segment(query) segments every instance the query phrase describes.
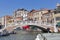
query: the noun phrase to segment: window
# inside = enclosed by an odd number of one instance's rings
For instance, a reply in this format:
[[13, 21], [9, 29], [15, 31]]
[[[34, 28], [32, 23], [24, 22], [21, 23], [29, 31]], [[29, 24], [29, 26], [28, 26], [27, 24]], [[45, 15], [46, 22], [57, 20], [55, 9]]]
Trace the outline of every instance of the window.
[[60, 20], [60, 17], [56, 17], [56, 20]]

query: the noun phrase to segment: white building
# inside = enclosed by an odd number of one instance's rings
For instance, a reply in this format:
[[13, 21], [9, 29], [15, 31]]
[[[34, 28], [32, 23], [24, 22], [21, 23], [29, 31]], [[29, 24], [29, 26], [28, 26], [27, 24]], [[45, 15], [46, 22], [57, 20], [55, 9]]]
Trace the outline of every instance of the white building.
[[0, 17], [0, 22], [3, 26], [5, 21], [4, 18], [4, 17]]
[[23, 21], [27, 20], [27, 16], [28, 12], [27, 10], [22, 8], [23, 9], [17, 9], [14, 13], [14, 18], [20, 17], [20, 19], [21, 17]]

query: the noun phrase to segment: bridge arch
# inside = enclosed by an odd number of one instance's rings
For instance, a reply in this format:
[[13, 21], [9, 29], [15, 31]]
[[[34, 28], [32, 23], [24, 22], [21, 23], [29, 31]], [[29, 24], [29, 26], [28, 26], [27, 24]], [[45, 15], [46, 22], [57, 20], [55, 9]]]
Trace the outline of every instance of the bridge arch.
[[25, 25], [23, 26], [28, 26], [32, 29], [37, 29], [37, 28], [41, 30], [41, 31], [46, 33], [51, 31], [48, 30], [50, 29], [46, 29], [40, 26], [34, 25]]

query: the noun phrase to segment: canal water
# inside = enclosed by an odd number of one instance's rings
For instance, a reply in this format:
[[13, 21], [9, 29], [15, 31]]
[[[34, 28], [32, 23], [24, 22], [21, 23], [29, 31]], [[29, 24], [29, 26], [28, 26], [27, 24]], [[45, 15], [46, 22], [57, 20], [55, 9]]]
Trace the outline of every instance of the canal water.
[[[37, 33], [38, 32], [32, 32], [22, 31], [23, 30], [17, 32], [19, 33], [16, 34], [12, 34], [8, 36], [0, 37], [0, 40], [35, 40], [38, 33], [39, 34], [39, 32]], [[47, 39], [48, 40], [60, 40], [60, 32], [59, 34], [55, 33], [43, 33], [43, 34]]]
[[24, 31], [21, 30], [20, 32], [19, 30], [17, 34], [12, 34], [8, 36], [0, 37], [0, 40], [35, 40], [36, 36], [36, 33]]

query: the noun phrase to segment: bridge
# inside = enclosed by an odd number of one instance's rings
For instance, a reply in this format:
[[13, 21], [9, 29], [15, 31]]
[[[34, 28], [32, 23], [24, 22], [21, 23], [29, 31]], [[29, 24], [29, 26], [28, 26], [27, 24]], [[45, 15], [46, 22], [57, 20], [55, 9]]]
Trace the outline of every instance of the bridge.
[[[19, 28], [18, 27], [22, 28], [23, 26], [26, 26], [26, 25], [35, 25], [35, 26], [39, 26], [39, 27], [36, 27], [42, 30], [42, 31], [43, 29], [46, 30], [47, 28], [49, 28], [49, 27], [54, 27], [54, 24], [49, 24], [49, 23], [42, 23], [42, 22], [38, 22], [38, 21], [22, 21], [17, 23], [17, 22], [8, 25], [8, 26], [14, 26], [14, 28], [13, 29]], [[40, 28], [39, 27], [40, 27]]]
[[[21, 28], [26, 25], [34, 25], [39, 26], [36, 28], [38, 28], [44, 31], [44, 30], [48, 31], [47, 28], [52, 27], [54, 27], [54, 24], [44, 23], [36, 21], [22, 21], [20, 22], [16, 23], [18, 22], [14, 22], [8, 25], [6, 25], [6, 27], [1, 30], [0, 31], [1, 31], [7, 28], [8, 27], [12, 27], [14, 29], [18, 28], [19, 26]], [[15, 27], [13, 27], [13, 26], [14, 26]], [[56, 30], [56, 29], [55, 28], [55, 30]]]

